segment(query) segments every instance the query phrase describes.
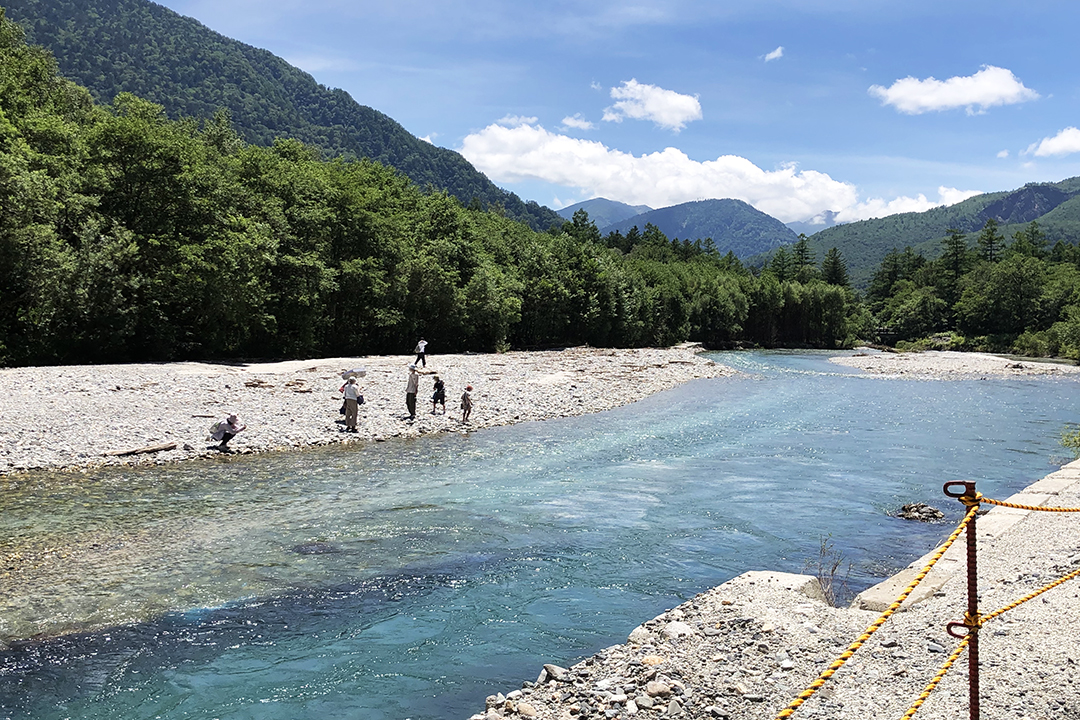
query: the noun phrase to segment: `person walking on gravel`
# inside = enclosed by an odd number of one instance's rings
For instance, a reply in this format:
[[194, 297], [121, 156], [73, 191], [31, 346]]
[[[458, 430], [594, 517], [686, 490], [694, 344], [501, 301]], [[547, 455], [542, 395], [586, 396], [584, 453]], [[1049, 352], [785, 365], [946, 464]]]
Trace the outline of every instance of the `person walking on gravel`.
[[445, 415], [446, 409], [445, 384], [437, 374], [434, 378], [434, 382], [432, 400], [433, 409], [432, 410], [432, 415], [436, 414], [436, 406], [440, 404], [442, 405], [443, 414]]
[[462, 423], [467, 423], [469, 420], [473, 404], [472, 405], [471, 393], [473, 389], [472, 385], [467, 385], [461, 397]]
[[[406, 392], [406, 404], [409, 415], [409, 420], [415, 420], [416, 412], [416, 399], [418, 391], [419, 379], [420, 374], [415, 363], [408, 365], [409, 371]], [[422, 374], [430, 374], [426, 372]]]
[[416, 358], [415, 364], [420, 364], [426, 368], [426, 347], [428, 343], [424, 338], [420, 338], [415, 348]]

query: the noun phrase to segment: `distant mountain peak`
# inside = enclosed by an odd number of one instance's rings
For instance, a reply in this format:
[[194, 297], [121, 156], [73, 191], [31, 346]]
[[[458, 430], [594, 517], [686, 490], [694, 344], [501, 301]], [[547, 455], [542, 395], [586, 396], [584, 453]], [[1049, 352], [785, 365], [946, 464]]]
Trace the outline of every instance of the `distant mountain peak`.
[[776, 219], [754, 208], [744, 201], [727, 198], [693, 201], [642, 213], [601, 228], [602, 234], [617, 231], [624, 233], [636, 225], [641, 231], [648, 222], [657, 227], [669, 238], [692, 240], [711, 238], [721, 255], [730, 251], [742, 259], [797, 241], [797, 234]]
[[565, 207], [558, 211], [559, 215], [569, 220], [579, 210], [585, 210], [599, 229], [639, 214], [653, 209], [645, 205], [632, 206], [624, 203], [603, 198], [594, 198]]

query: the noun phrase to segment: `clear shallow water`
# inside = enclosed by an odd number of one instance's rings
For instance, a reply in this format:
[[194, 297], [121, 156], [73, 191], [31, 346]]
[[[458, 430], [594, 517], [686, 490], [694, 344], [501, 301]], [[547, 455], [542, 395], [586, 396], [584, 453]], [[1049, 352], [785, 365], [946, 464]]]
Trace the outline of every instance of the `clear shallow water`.
[[827, 362], [826, 354], [740, 353], [716, 357], [751, 374], [737, 378], [693, 382], [628, 407], [593, 416], [402, 442], [157, 469], [49, 476], [3, 487], [0, 538], [5, 557], [12, 549], [68, 553], [42, 583], [22, 586], [0, 600], [0, 630], [9, 637], [90, 626], [108, 628], [25, 645], [0, 656], [0, 718], [64, 718], [463, 718], [482, 708], [484, 696], [534, 678], [543, 662], [568, 663], [618, 641], [645, 619], [747, 569], [801, 570], [827, 535], [853, 564], [852, 583], [859, 590], [936, 545], [949, 528], [906, 523], [884, 513], [908, 501], [930, 502], [957, 519], [961, 512], [939, 492], [943, 481], [974, 478], [989, 497], [1008, 494], [1053, 470], [1062, 425], [1076, 420], [1080, 383], [1061, 380], [925, 382], [867, 378]]

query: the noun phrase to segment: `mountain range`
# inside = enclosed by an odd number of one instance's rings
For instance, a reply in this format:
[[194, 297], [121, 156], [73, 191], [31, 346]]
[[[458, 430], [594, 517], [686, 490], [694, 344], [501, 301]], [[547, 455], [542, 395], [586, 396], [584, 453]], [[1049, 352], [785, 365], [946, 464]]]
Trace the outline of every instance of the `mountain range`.
[[730, 199], [713, 199], [689, 202], [641, 213], [600, 228], [602, 234], [613, 232], [625, 233], [635, 226], [641, 231], [647, 223], [656, 226], [668, 237], [689, 240], [711, 238], [720, 254], [730, 252], [743, 259], [795, 242], [798, 236], [780, 221], [740, 200]]
[[905, 213], [829, 227], [809, 237], [811, 247], [820, 259], [831, 247], [836, 247], [845, 259], [853, 285], [865, 288], [874, 270], [891, 250], [909, 247], [929, 258], [937, 257], [941, 251], [941, 243], [951, 228], [968, 234], [969, 244], [974, 245], [974, 238], [990, 218], [999, 222], [999, 232], [1010, 242], [1014, 233], [1035, 220], [1051, 246], [1059, 241], [1075, 244], [1080, 236], [1080, 176], [1053, 183], [1030, 183], [1016, 190], [982, 194], [953, 205], [934, 208], [923, 212]]
[[618, 222], [652, 210], [650, 206], [642, 205], [634, 206], [604, 198], [595, 198], [559, 209], [558, 214], [569, 221], [578, 210], [585, 210], [598, 229], [603, 232], [604, 228]]
[[825, 213], [807, 222], [784, 224], [743, 202], [731, 199], [695, 201], [657, 210], [599, 198], [567, 207], [559, 213], [497, 187], [459, 154], [418, 139], [387, 115], [362, 105], [340, 89], [329, 89], [275, 55], [225, 37], [196, 22], [146, 0], [0, 0], [5, 13], [23, 27], [30, 41], [45, 46], [56, 58], [62, 74], [90, 89], [99, 101], [109, 102], [120, 92], [130, 92], [163, 106], [170, 117], [209, 118], [221, 108], [227, 109], [237, 131], [250, 143], [268, 145], [281, 136], [295, 138], [317, 147], [327, 156], [368, 157], [400, 170], [418, 185], [445, 190], [467, 205], [500, 208], [504, 215], [542, 231], [560, 225], [578, 209], [585, 209], [603, 234], [652, 223], [669, 237], [692, 240], [710, 238], [723, 253], [729, 250], [752, 265], [763, 263], [775, 248], [795, 242], [798, 232], [806, 233], [819, 260], [834, 246], [844, 256], [853, 284], [863, 288], [888, 251], [909, 246], [929, 257], [936, 256], [947, 230], [955, 227], [973, 238], [990, 217], [997, 220], [1006, 239], [1021, 226], [1037, 219], [1051, 244], [1059, 240], [1074, 243], [1080, 234], [1080, 178], [1030, 184], [1016, 190], [979, 195], [952, 206], [838, 225], [834, 213]]
[[163, 106], [169, 117], [211, 118], [220, 107], [229, 110], [234, 128], [249, 143], [269, 146], [278, 137], [295, 138], [321, 149], [325, 156], [367, 157], [397, 169], [420, 186], [445, 190], [465, 204], [479, 203], [483, 207], [498, 207], [507, 216], [543, 231], [562, 224], [562, 218], [553, 210], [499, 188], [458, 153], [418, 139], [386, 114], [356, 102], [348, 93], [320, 85], [313, 77], [269, 52], [220, 35], [200, 23], [147, 0], [1, 0], [7, 17], [22, 26], [29, 42], [46, 47], [55, 57], [62, 75], [89, 89], [97, 101], [109, 104], [118, 93], [129, 92]]

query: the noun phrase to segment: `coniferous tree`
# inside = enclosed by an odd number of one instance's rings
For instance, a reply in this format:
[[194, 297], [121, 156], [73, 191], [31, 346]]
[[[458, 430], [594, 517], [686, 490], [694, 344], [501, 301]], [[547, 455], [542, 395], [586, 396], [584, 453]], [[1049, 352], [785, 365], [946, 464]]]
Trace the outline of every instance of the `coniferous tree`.
[[769, 265], [769, 271], [781, 282], [791, 279], [794, 273], [793, 268], [793, 261], [790, 255], [784, 247], [780, 247], [774, 255]]
[[838, 249], [834, 246], [826, 254], [821, 266], [822, 279], [828, 284], [846, 287], [850, 286], [846, 263]]
[[999, 224], [997, 220], [993, 218], [989, 218], [985, 224], [977, 239], [980, 250], [980, 256], [988, 262], [993, 263], [997, 262], [1000, 258], [1001, 251], [1004, 238], [998, 231]]

